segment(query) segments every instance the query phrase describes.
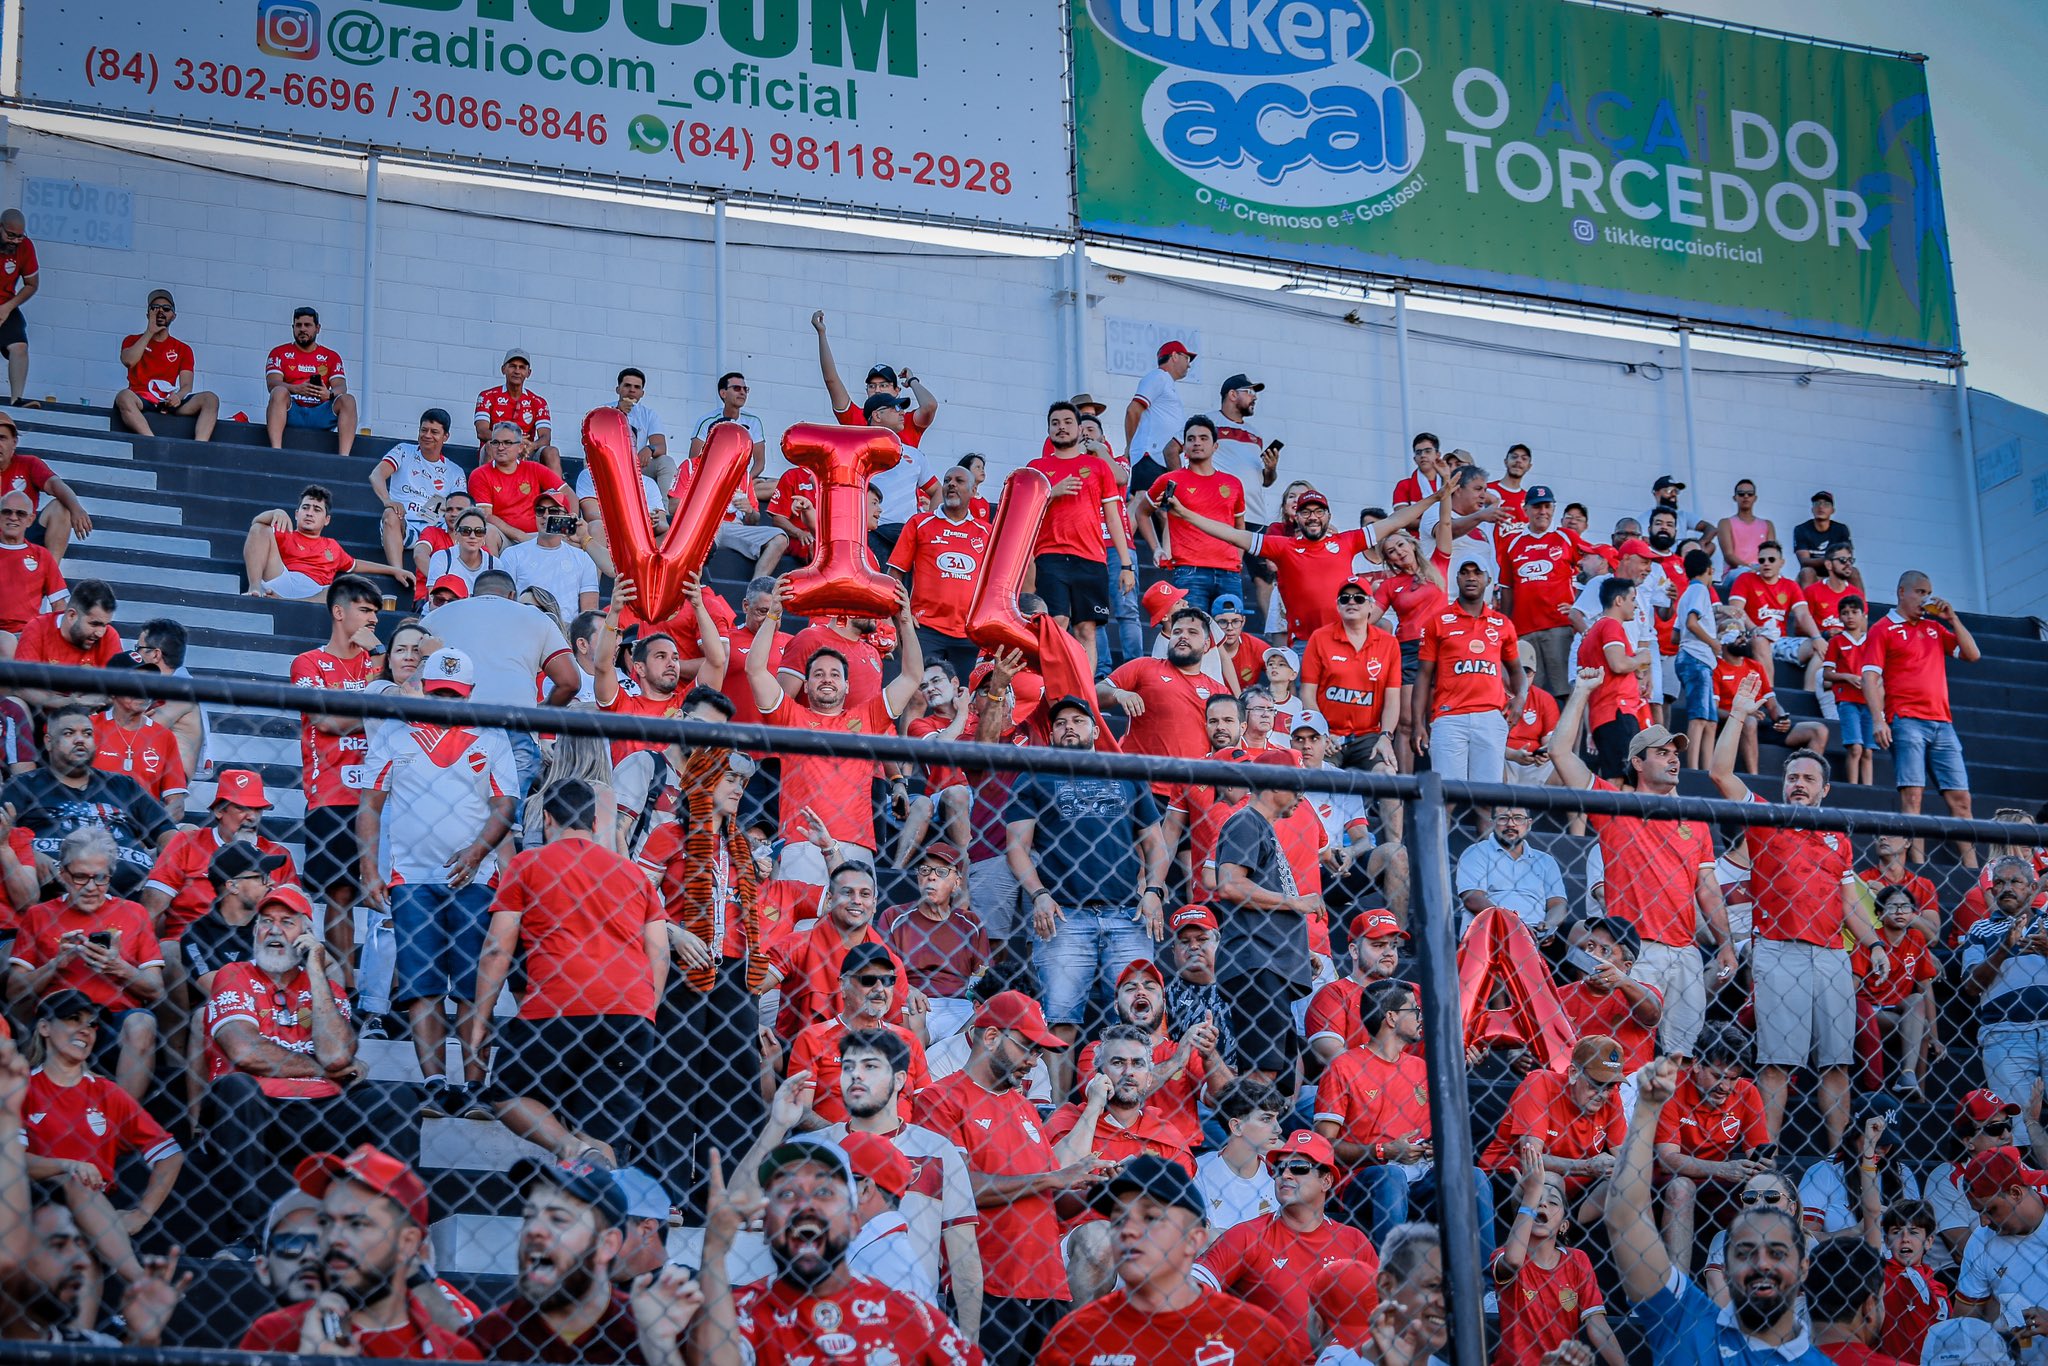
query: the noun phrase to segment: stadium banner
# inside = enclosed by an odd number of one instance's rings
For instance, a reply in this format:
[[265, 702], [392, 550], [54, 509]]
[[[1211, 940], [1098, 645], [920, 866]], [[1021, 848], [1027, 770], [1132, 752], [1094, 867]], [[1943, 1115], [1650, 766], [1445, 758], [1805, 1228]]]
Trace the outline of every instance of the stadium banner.
[[896, 214], [942, 217], [1043, 232], [1072, 226], [1061, 0], [1009, 0], [987, 7], [916, 0], [201, 0], [110, 5], [28, 0], [22, 18], [19, 87], [26, 102], [292, 139], [306, 139]]
[[1079, 213], [1091, 233], [1849, 342], [1950, 353], [1960, 347], [1924, 65], [1913, 60], [1559, 0], [1073, 0]]

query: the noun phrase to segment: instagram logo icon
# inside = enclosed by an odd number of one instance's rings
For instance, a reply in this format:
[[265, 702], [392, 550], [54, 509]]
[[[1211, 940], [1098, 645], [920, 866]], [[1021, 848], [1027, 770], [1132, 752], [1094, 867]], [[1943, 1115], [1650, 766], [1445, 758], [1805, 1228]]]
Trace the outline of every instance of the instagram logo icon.
[[257, 46], [266, 55], [287, 59], [312, 60], [318, 56], [320, 41], [320, 17], [318, 8], [307, 0], [259, 0], [256, 13]]

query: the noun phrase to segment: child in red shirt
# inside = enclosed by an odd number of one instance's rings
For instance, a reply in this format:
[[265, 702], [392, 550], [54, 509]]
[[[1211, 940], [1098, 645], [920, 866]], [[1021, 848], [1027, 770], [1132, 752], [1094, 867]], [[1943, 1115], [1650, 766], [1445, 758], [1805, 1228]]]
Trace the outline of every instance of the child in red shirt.
[[1499, 1338], [1492, 1366], [1531, 1366], [1562, 1345], [1584, 1337], [1605, 1366], [1624, 1366], [1624, 1358], [1605, 1316], [1604, 1303], [1589, 1259], [1583, 1251], [1560, 1244], [1568, 1219], [1563, 1177], [1544, 1170], [1542, 1142], [1527, 1136], [1517, 1145], [1518, 1209], [1506, 1241], [1493, 1260], [1492, 1276], [1499, 1306]]
[[1901, 1201], [1885, 1211], [1884, 1228], [1887, 1256], [1884, 1266], [1883, 1318], [1878, 1347], [1880, 1352], [1907, 1362], [1919, 1362], [1927, 1333], [1934, 1323], [1949, 1317], [1949, 1287], [1923, 1265], [1924, 1256], [1935, 1235], [1935, 1219], [1931, 1206], [1923, 1201]]
[[1936, 1037], [1937, 1015], [1933, 998], [1933, 981], [1940, 973], [1925, 934], [1912, 924], [1921, 912], [1911, 889], [1900, 885], [1878, 889], [1879, 934], [1888, 949], [1888, 971], [1882, 981], [1872, 981], [1869, 950], [1858, 947], [1851, 960], [1858, 982], [1859, 1053], [1863, 1064], [1863, 1082], [1869, 1090], [1884, 1087], [1884, 1038], [1895, 1030], [1899, 1039], [1900, 1073], [1897, 1090], [1917, 1091], [1917, 1077], [1925, 1073]]

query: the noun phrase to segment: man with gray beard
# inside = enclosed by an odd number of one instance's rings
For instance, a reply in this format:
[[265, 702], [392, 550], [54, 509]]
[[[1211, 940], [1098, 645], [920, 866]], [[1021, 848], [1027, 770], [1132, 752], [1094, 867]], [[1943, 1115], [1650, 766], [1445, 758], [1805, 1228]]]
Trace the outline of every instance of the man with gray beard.
[[628, 1296], [613, 1287], [610, 1273], [623, 1245], [627, 1203], [611, 1173], [586, 1161], [557, 1164], [526, 1158], [512, 1167], [512, 1180], [525, 1194], [518, 1248], [516, 1296], [484, 1315], [467, 1332], [467, 1340], [488, 1360], [564, 1363], [641, 1363], [636, 1322]]

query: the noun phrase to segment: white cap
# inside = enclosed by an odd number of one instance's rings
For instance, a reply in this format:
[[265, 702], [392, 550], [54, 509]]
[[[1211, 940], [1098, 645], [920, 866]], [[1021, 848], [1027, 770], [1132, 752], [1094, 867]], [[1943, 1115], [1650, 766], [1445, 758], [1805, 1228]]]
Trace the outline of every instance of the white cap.
[[471, 694], [475, 681], [475, 669], [470, 657], [463, 651], [450, 647], [444, 647], [433, 652], [422, 663], [415, 677], [426, 694], [447, 693], [466, 698]]
[[1923, 1344], [1920, 1360], [1923, 1366], [2011, 1366], [2012, 1357], [2006, 1349], [1998, 1329], [1992, 1324], [1974, 1318], [1956, 1318], [1937, 1322], [1930, 1327]]
[[669, 1222], [675, 1202], [657, 1179], [637, 1168], [626, 1167], [614, 1170], [612, 1177], [625, 1203], [627, 1217], [653, 1219]]
[[1267, 649], [1261, 658], [1262, 664], [1277, 655], [1283, 658], [1295, 671], [1299, 672], [1300, 666], [1300, 657], [1291, 647], [1281, 646], [1274, 646]]
[[1310, 730], [1327, 739], [1331, 734], [1327, 721], [1320, 713], [1313, 711], [1304, 711], [1293, 722], [1289, 730], [1290, 735], [1305, 729]]

